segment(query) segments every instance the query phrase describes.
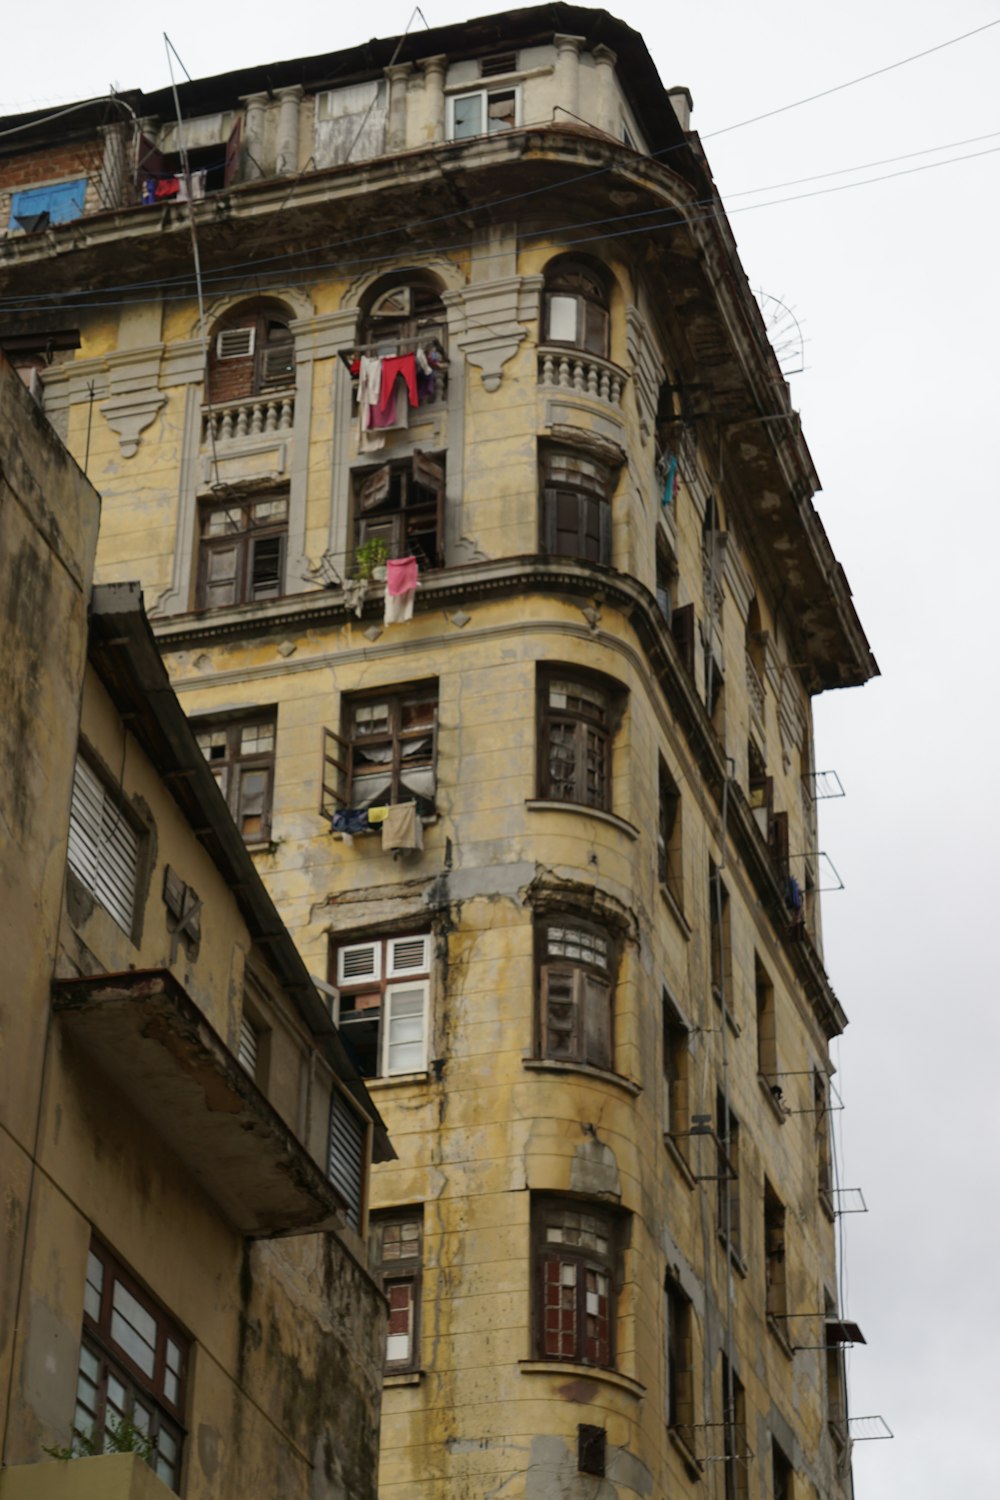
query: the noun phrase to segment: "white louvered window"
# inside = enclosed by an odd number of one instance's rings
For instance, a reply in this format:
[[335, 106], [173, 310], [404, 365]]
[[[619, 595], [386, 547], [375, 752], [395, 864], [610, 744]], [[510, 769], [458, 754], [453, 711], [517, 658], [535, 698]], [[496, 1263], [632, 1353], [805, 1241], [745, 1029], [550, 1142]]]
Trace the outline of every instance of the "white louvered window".
[[68, 863], [73, 872], [127, 933], [132, 933], [140, 840], [122, 807], [82, 757], [78, 755], [75, 770], [69, 829]]
[[331, 1097], [331, 1102], [328, 1174], [330, 1181], [347, 1202], [347, 1218], [351, 1227], [360, 1232], [363, 1189], [365, 1169], [365, 1123], [336, 1088]]
[[352, 945], [338, 950], [337, 978], [338, 985], [348, 985], [371, 981], [378, 982], [381, 978], [382, 945], [380, 941]]
[[431, 937], [430, 933], [375, 938], [365, 943], [349, 943], [337, 950], [335, 967], [337, 991], [335, 1018], [340, 1035], [361, 1075], [367, 1079], [421, 1074], [427, 1069], [430, 1031], [430, 999]]
[[392, 979], [408, 975], [426, 973], [430, 966], [430, 935], [388, 939], [387, 978]]
[[221, 360], [248, 357], [254, 353], [256, 329], [252, 327], [226, 329], [217, 334], [216, 349], [216, 357]]
[[237, 1059], [252, 1078], [256, 1078], [258, 1059], [258, 1031], [248, 1017], [244, 1015], [241, 1019]]

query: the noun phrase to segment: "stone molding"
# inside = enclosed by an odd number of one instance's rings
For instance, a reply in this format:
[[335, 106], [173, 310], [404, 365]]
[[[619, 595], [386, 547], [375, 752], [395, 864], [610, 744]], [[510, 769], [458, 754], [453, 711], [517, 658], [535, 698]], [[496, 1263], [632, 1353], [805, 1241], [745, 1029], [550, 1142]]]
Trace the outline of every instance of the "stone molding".
[[528, 331], [524, 324], [532, 315], [531, 306], [544, 285], [542, 276], [523, 277], [513, 276], [493, 281], [478, 282], [464, 288], [462, 292], [446, 292], [442, 297], [449, 310], [449, 336], [452, 343], [463, 352], [466, 362], [479, 370], [484, 388], [493, 393], [501, 386], [503, 368], [516, 354]]

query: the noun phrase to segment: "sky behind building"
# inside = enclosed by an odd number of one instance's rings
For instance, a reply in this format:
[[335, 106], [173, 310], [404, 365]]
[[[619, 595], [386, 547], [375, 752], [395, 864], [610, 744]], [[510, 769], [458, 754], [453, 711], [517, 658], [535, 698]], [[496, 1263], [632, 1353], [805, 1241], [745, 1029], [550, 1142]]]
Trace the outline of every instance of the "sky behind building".
[[[854, 1457], [858, 1500], [896, 1493], [914, 1500], [989, 1493], [994, 1358], [986, 1343], [992, 1329], [995, 1152], [991, 1082], [1000, 1024], [987, 988], [988, 870], [1000, 826], [1000, 800], [988, 764], [998, 722], [991, 647], [996, 637], [992, 562], [1000, 552], [1000, 499], [995, 451], [999, 135], [995, 81], [1000, 64], [1000, 7], [960, 0], [946, 10], [928, 0], [809, 6], [778, 0], [662, 4], [632, 0], [611, 9], [642, 33], [666, 86], [685, 84], [752, 285], [791, 309], [802, 327], [804, 368], [790, 382], [824, 489], [817, 502], [884, 676], [862, 690], [826, 695], [817, 706], [817, 765], [836, 769], [849, 795], [821, 805], [820, 841], [846, 885], [824, 900], [827, 971], [853, 1023], [834, 1050], [844, 1111], [835, 1118], [843, 1184], [861, 1187], [871, 1212], [846, 1219], [845, 1311], [861, 1323], [870, 1345], [851, 1354], [852, 1412], [884, 1414], [897, 1441], [859, 1444]], [[154, 23], [100, 1], [87, 7], [59, 1], [8, 18], [0, 64], [0, 110], [5, 114], [105, 93], [110, 84], [154, 90], [169, 83], [163, 24], [192, 77], [345, 47], [407, 26], [410, 0], [353, 11], [292, 3], [218, 12], [178, 0]], [[491, 10], [491, 6], [431, 0], [421, 10], [433, 27]], [[927, 56], [765, 119], [757, 117], [934, 48]]]

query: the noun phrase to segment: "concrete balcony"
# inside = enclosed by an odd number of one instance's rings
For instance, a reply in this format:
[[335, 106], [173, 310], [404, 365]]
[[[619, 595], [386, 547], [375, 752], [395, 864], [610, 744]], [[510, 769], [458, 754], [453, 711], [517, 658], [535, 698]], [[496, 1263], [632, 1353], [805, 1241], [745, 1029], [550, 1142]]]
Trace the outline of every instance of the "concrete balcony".
[[562, 347], [544, 346], [538, 349], [538, 382], [541, 390], [582, 396], [617, 409], [621, 408], [624, 389], [628, 379], [627, 372], [609, 361], [591, 354]]
[[20, 1465], [5, 1469], [0, 1475], [0, 1500], [170, 1500], [174, 1493], [136, 1453], [123, 1453]]
[[202, 409], [200, 449], [203, 484], [232, 483], [265, 479], [280, 481], [288, 475], [295, 414], [296, 390], [288, 389], [227, 402], [206, 404]]
[[122, 1093], [168, 1149], [175, 1154], [235, 1229], [249, 1238], [333, 1230], [346, 1224], [346, 1203], [292, 1130], [287, 1126], [204, 1017], [200, 1009], [169, 971], [151, 970], [59, 980], [53, 985], [53, 1009], [67, 1035], [80, 1047], [95, 1075], [104, 1076]]

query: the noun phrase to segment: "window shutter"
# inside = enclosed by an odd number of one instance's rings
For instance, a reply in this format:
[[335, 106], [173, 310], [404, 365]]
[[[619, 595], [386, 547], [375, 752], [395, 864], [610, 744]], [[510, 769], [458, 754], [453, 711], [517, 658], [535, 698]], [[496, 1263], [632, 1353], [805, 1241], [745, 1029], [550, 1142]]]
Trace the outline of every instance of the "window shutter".
[[588, 300], [584, 304], [584, 319], [585, 323], [584, 348], [589, 352], [601, 357], [608, 357], [608, 314], [606, 309]]
[[240, 546], [239, 542], [228, 542], [221, 544], [203, 543], [204, 584], [202, 604], [207, 608], [236, 604], [239, 592]]
[[440, 495], [444, 488], [445, 476], [444, 466], [418, 450], [413, 454], [412, 465], [412, 473], [414, 481]]
[[578, 1061], [581, 1055], [580, 1042], [580, 998], [578, 980], [583, 977], [572, 969], [548, 965], [542, 972], [543, 1031], [542, 1038], [542, 1056], [553, 1060]]
[[390, 939], [388, 943], [387, 978], [392, 979], [410, 974], [425, 973], [429, 970], [430, 942], [429, 934], [415, 937], [405, 937]]
[[75, 769], [70, 818], [68, 860], [71, 869], [127, 933], [132, 927], [138, 859], [138, 836], [119, 805], [113, 800], [90, 767], [78, 755]]
[[785, 810], [773, 815], [770, 822], [769, 844], [773, 858], [782, 874], [786, 874], [789, 860], [789, 837], [788, 814]]
[[368, 981], [379, 981], [381, 977], [381, 945], [378, 940], [366, 943], [356, 944], [339, 949], [337, 957], [337, 985], [352, 985]]
[[364, 1176], [364, 1124], [336, 1087], [331, 1096], [330, 1128], [328, 1174], [330, 1181], [346, 1201], [348, 1224], [360, 1233], [362, 1195]]
[[583, 993], [584, 1043], [583, 1058], [586, 1063], [596, 1067], [611, 1070], [613, 1064], [612, 1051], [612, 1032], [611, 991], [609, 986], [587, 974], [581, 975]]
[[427, 1063], [426, 1024], [429, 985], [427, 981], [387, 986], [385, 997], [385, 1013], [383, 1023], [383, 1044], [384, 1054], [382, 1074], [387, 1077], [423, 1071]]
[[237, 1059], [251, 1077], [256, 1077], [257, 1057], [257, 1034], [255, 1028], [248, 1018], [244, 1015], [241, 1019]]
[[556, 527], [558, 504], [558, 492], [552, 488], [547, 488], [543, 491], [542, 502], [542, 551], [553, 556], [556, 552]]
[[360, 486], [358, 493], [359, 510], [363, 513], [376, 507], [388, 498], [390, 490], [391, 469], [389, 465], [384, 465], [366, 478]]
[[256, 328], [252, 327], [234, 328], [222, 330], [217, 336], [216, 345], [216, 355], [219, 360], [249, 357], [254, 352]]
[[390, 1282], [385, 1288], [389, 1306], [389, 1316], [386, 1349], [386, 1364], [402, 1364], [410, 1361], [412, 1349], [414, 1299], [414, 1285], [411, 1280]]

